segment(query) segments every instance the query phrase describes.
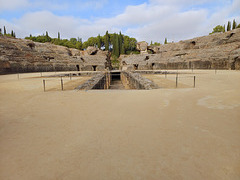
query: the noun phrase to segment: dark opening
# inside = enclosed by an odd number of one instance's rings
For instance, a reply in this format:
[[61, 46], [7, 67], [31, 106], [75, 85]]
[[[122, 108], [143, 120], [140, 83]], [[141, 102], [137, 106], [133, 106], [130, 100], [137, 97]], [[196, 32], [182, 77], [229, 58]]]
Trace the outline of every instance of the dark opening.
[[77, 71], [80, 71], [79, 65], [76, 65]]
[[138, 64], [137, 64], [132, 65], [134, 66], [134, 70], [138, 70]]
[[193, 44], [191, 45], [196, 45], [196, 42], [194, 41], [190, 42]]
[[93, 71], [96, 71], [97, 66], [91, 66], [93, 67]]
[[112, 72], [111, 75], [111, 85], [110, 83], [109, 89], [125, 89], [124, 85], [122, 84], [121, 77], [121, 73], [119, 72]]
[[155, 63], [153, 63], [151, 64], [152, 68], [154, 67]]
[[118, 80], [116, 81], [121, 80], [120, 72], [113, 72], [111, 73], [112, 81]]
[[81, 57], [81, 59], [84, 63], [86, 61]]
[[35, 45], [34, 43], [28, 43], [27, 45], [32, 49], [36, 46]]
[[146, 56], [145, 60], [148, 60], [149, 58], [149, 56]]

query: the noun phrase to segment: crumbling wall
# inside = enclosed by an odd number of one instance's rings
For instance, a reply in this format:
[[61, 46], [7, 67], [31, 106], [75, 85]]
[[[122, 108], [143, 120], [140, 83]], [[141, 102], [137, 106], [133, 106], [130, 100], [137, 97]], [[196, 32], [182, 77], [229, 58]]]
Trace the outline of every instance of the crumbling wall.
[[181, 41], [177, 43], [171, 43], [155, 47], [157, 49], [156, 54], [149, 54], [131, 55], [127, 57], [122, 58], [121, 63], [122, 69], [127, 70], [147, 70], [170, 69], [192, 69], [190, 68], [199, 69], [235, 69], [240, 70], [239, 66], [240, 52], [240, 29], [235, 29], [235, 30], [223, 33], [215, 33], [211, 35], [207, 36], [199, 37], [185, 41]]
[[68, 47], [59, 46], [49, 43], [42, 43], [34, 42], [30, 40], [22, 39], [11, 38], [11, 37], [0, 36], [0, 74], [13, 73], [34, 72], [57, 71], [101, 71], [106, 69], [109, 65], [110, 58], [108, 52], [105, 52], [98, 49], [91, 48], [85, 51], [79, 51], [81, 50], [66, 48]]
[[125, 83], [127, 83], [128, 86], [133, 89], [146, 89], [144, 90], [157, 89], [158, 87], [158, 86], [150, 80], [141, 76], [141, 74], [127, 71], [123, 71], [122, 73], [122, 77], [121, 77]]

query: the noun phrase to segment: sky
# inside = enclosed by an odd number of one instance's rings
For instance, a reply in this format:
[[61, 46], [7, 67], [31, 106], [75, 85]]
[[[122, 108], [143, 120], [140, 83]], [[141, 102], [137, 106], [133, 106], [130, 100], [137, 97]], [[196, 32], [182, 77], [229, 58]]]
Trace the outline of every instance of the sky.
[[240, 0], [114, 0], [61, 0], [0, 0], [0, 28], [6, 27], [9, 34], [11, 30], [14, 30], [18, 38], [23, 38], [31, 34], [35, 36], [44, 34], [47, 30], [50, 37], [56, 37], [59, 31], [62, 38], [80, 37], [85, 41], [90, 37], [105, 34], [107, 30], [111, 33], [117, 33], [121, 31], [124, 34], [136, 38], [138, 41], [157, 42], [163, 43], [165, 38], [175, 42], [209, 34], [215, 26], [226, 24], [234, 19], [240, 24]]

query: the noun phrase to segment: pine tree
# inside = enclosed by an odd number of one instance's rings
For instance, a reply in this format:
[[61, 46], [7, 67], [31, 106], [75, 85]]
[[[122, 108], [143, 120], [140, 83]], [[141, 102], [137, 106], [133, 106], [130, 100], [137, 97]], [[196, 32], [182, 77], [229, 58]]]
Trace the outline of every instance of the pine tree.
[[101, 48], [101, 43], [102, 45], [100, 33], [97, 37], [97, 45], [100, 50]]
[[115, 39], [116, 37], [116, 43], [115, 41], [116, 46], [115, 49], [115, 53], [116, 57], [119, 57], [120, 54], [120, 50], [119, 43], [120, 45], [119, 41], [119, 37], [117, 33], [116, 35]]
[[30, 37], [32, 37], [32, 34], [30, 34]]
[[4, 35], [8, 34], [6, 32], [6, 27], [4, 25]]
[[167, 38], [165, 38], [164, 44], [165, 44], [169, 43], [167, 42]]
[[14, 31], [13, 36], [15, 39], [16, 37], [16, 35]]
[[119, 49], [120, 51], [119, 44], [119, 38], [118, 34], [114, 33], [113, 38], [113, 54], [115, 57], [119, 57], [120, 53], [120, 52]]
[[0, 27], [0, 36], [2, 33], [2, 29]]
[[229, 20], [227, 26], [227, 31], [230, 31], [231, 29], [231, 22]]
[[121, 33], [120, 31], [119, 36], [119, 54], [124, 54], [125, 52], [124, 48], [123, 50], [124, 39], [122, 34]]
[[14, 37], [13, 29], [11, 32], [11, 36]]
[[235, 19], [233, 21], [232, 29], [236, 29], [237, 25]]
[[48, 32], [46, 30], [46, 36], [48, 39], [49, 35], [48, 37]]
[[58, 40], [60, 40], [60, 32], [58, 32]]
[[104, 43], [105, 45], [105, 50], [108, 51], [109, 51], [109, 45], [110, 41], [108, 31], [106, 31]]
[[223, 32], [227, 31], [225, 30], [226, 28], [224, 23], [223, 29], [224, 27]]

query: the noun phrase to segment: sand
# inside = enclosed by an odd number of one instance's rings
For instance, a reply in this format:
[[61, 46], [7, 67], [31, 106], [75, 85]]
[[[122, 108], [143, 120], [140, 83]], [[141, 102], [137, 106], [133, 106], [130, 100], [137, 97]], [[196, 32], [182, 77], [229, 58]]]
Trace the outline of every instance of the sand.
[[[162, 179], [167, 180], [174, 179], [179, 180], [183, 179], [196, 180], [210, 179], [217, 180], [240, 180], [240, 71], [218, 71], [216, 75], [214, 71], [182, 71], [190, 74], [180, 75], [179, 83], [183, 86], [176, 89], [174, 85], [175, 75], [169, 75], [167, 79], [162, 75], [147, 75], [157, 83], [164, 87], [156, 90], [106, 90], [80, 91], [70, 90], [79, 82], [84, 82], [88, 77], [75, 78], [73, 83], [68, 78], [64, 78], [64, 83], [69, 83], [64, 91], [60, 90], [59, 79], [51, 78], [46, 83], [47, 92], [43, 92], [42, 80], [47, 78], [39, 77], [39, 73], [21, 74], [19, 81], [16, 74], [0, 76], [0, 179], [19, 180], [26, 180], [59, 179], [70, 180], [140, 179], [157, 180]], [[192, 87], [194, 74], [196, 78], [196, 89]]]

